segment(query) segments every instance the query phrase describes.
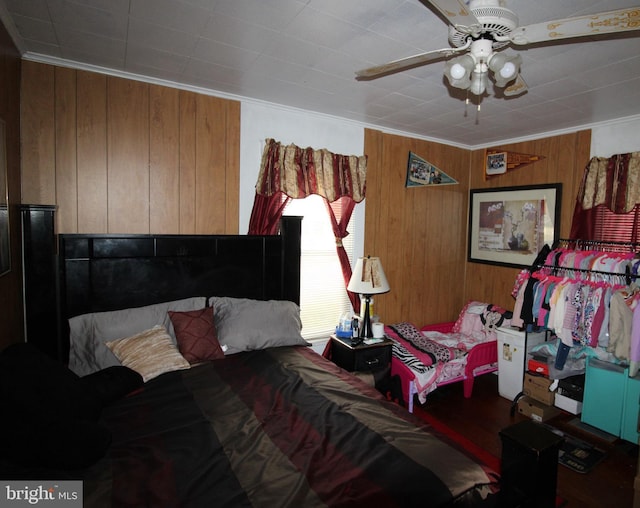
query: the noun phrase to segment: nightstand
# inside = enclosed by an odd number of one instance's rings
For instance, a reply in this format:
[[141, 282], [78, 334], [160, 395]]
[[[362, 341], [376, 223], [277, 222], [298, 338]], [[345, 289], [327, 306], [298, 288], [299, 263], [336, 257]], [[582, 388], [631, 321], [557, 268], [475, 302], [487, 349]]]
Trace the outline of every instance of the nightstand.
[[380, 342], [372, 344], [362, 343], [353, 347], [349, 338], [344, 339], [331, 335], [331, 360], [337, 365], [350, 372], [359, 372], [380, 373], [387, 369], [387, 375], [390, 375], [390, 367], [393, 341], [386, 337]]

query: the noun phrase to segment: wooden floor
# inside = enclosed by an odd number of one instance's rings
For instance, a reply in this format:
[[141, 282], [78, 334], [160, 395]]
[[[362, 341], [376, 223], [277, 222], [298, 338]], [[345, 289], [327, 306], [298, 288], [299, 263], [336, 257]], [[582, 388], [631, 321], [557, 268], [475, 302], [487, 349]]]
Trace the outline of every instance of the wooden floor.
[[[510, 415], [511, 402], [498, 395], [497, 375], [489, 374], [476, 379], [472, 396], [469, 400], [463, 397], [462, 383], [444, 386], [429, 395], [423, 409], [485, 450], [499, 458], [501, 454], [500, 430], [527, 418], [516, 412], [514, 416]], [[576, 473], [563, 466], [558, 466], [558, 493], [567, 503], [567, 507], [608, 507], [625, 508], [633, 506], [633, 484], [638, 464], [638, 446], [622, 440], [611, 443], [577, 431], [572, 430], [568, 433], [580, 439], [596, 444], [607, 452], [605, 458], [591, 472], [584, 474]], [[549, 422], [563, 430], [576, 429], [565, 425], [575, 416], [565, 413]]]

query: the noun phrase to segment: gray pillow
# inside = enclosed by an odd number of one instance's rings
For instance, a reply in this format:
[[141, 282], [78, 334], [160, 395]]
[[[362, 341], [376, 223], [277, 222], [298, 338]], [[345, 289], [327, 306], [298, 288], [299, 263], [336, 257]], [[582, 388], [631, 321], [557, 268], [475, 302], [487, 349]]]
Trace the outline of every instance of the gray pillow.
[[196, 310], [206, 307], [206, 297], [193, 297], [186, 299], [115, 311], [86, 314], [69, 319], [70, 339], [69, 368], [79, 376], [84, 376], [111, 366], [121, 365], [118, 360], [105, 344], [106, 342], [131, 336], [158, 325], [165, 326], [174, 344], [176, 343], [175, 333], [168, 314], [168, 310], [177, 311], [187, 311]]
[[266, 301], [226, 297], [212, 297], [208, 304], [214, 308], [214, 318], [218, 339], [226, 355], [247, 351], [273, 347], [301, 345], [306, 346], [311, 345], [304, 340], [301, 334], [300, 308], [294, 302], [272, 300]]

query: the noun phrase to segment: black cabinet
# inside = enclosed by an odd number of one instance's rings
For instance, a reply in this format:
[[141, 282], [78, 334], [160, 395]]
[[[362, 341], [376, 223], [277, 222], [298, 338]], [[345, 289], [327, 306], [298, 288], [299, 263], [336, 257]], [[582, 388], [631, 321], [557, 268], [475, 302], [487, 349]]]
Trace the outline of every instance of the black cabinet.
[[539, 423], [528, 419], [505, 428], [499, 432], [502, 443], [502, 484], [498, 506], [529, 508], [556, 508], [557, 469], [559, 452], [564, 439]]
[[61, 354], [58, 338], [58, 305], [55, 221], [55, 206], [41, 205], [21, 205], [22, 240], [23, 290], [26, 341], [42, 350], [55, 359], [61, 359]]
[[393, 341], [385, 338], [382, 342], [371, 344], [362, 343], [356, 346], [352, 346], [349, 339], [344, 340], [334, 336], [331, 338], [332, 342], [331, 358], [333, 362], [347, 371], [356, 372], [375, 372], [388, 370], [391, 362], [392, 348]]

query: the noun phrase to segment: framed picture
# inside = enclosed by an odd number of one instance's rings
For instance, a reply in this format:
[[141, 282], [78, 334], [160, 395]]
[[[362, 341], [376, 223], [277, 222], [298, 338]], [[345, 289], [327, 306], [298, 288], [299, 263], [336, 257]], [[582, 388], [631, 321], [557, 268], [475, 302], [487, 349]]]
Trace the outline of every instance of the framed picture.
[[507, 152], [500, 152], [498, 153], [488, 153], [486, 156], [486, 161], [485, 174], [491, 176], [496, 175], [503, 174], [507, 172]]
[[524, 186], [470, 190], [468, 249], [468, 261], [514, 267], [528, 267], [532, 265], [538, 253], [545, 244], [551, 246], [558, 237], [559, 229], [561, 194], [561, 183], [534, 186]]

